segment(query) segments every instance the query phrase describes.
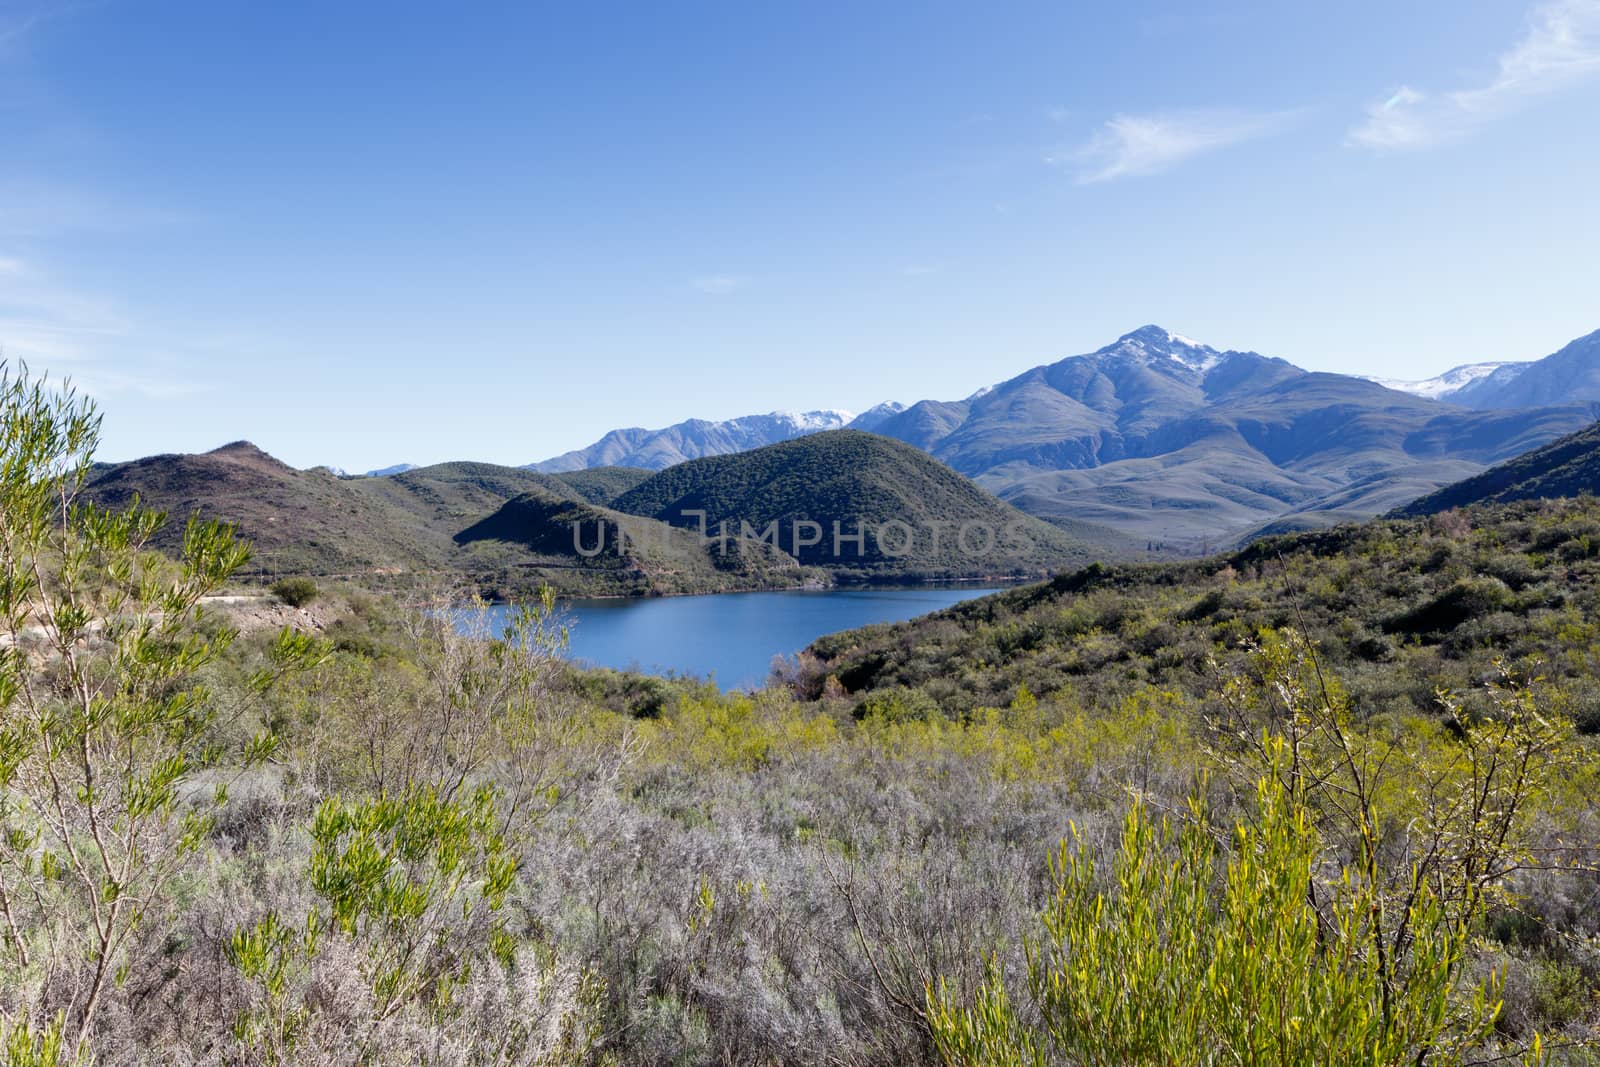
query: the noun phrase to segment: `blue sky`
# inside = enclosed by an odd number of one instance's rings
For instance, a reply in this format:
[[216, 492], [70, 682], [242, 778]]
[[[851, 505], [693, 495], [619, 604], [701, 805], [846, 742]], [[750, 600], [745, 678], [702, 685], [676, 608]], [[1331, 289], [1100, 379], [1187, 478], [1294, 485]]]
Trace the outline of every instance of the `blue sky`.
[[1096, 348], [1149, 321], [1221, 347], [1249, 348], [1316, 369], [1422, 378], [1467, 361], [1537, 358], [1600, 326], [1600, 0], [1295, 3], [802, 3], [302, 4], [0, 1], [0, 339], [8, 358], [74, 377], [105, 409], [104, 458], [204, 449], [246, 437], [295, 465], [373, 466], [466, 457], [520, 464], [582, 445], [614, 426], [964, 395], [1032, 365]]

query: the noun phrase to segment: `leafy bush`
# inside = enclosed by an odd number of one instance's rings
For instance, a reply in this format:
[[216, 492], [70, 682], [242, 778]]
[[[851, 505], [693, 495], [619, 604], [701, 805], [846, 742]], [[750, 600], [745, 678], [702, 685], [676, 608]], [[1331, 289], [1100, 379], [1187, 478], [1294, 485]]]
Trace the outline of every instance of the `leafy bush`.
[[226, 798], [229, 777], [272, 756], [280, 739], [242, 719], [249, 697], [261, 696], [285, 674], [306, 669], [325, 651], [307, 636], [284, 631], [270, 647], [266, 664], [243, 679], [235, 702], [218, 701], [205, 674], [229, 662], [235, 631], [206, 625], [201, 603], [249, 559], [226, 525], [192, 518], [176, 563], [146, 550], [166, 518], [137, 506], [114, 512], [79, 500], [100, 423], [91, 406], [72, 393], [0, 372], [0, 631], [6, 638], [0, 664], [0, 941], [0, 1021], [9, 1025], [10, 1056], [30, 1063], [92, 1058], [110, 1003], [127, 984], [150, 981], [163, 965], [140, 952], [140, 930], [170, 907], [181, 877], [203, 850]]
[[1466, 932], [1451, 927], [1439, 903], [1424, 889], [1399, 918], [1410, 929], [1402, 959], [1369, 952], [1371, 940], [1388, 937], [1372, 923], [1383, 912], [1374, 887], [1359, 880], [1336, 882], [1322, 905], [1307, 890], [1320, 863], [1321, 846], [1311, 820], [1279, 778], [1259, 783], [1259, 815], [1232, 833], [1232, 859], [1225, 862], [1197, 807], [1179, 828], [1138, 806], [1128, 815], [1107, 885], [1087, 847], [1062, 848], [1054, 864], [1055, 890], [1027, 954], [1026, 1009], [1014, 1008], [1004, 974], [993, 970], [971, 1005], [958, 1003], [945, 988], [930, 995], [929, 1018], [934, 1039], [949, 1064], [1199, 1065], [1217, 1062], [1269, 1063], [1457, 1064], [1491, 1032], [1499, 1008], [1492, 985], [1457, 996]]
[[937, 702], [919, 690], [906, 687], [892, 687], [874, 691], [859, 704], [856, 710], [856, 717], [860, 720], [887, 723], [899, 723], [925, 721], [938, 717], [941, 713]]
[[319, 594], [319, 588], [314, 579], [307, 577], [290, 577], [276, 581], [269, 587], [271, 592], [282, 601], [292, 607], [299, 608], [313, 601]]

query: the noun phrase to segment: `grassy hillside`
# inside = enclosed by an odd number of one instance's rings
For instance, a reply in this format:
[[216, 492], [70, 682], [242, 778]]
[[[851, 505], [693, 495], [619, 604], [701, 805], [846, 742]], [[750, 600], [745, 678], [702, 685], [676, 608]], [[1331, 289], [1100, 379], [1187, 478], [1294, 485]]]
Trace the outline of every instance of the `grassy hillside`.
[[[803, 563], [861, 577], [920, 575], [959, 576], [1041, 573], [1088, 560], [1093, 550], [1067, 534], [1015, 510], [908, 444], [860, 431], [843, 430], [821, 433], [735, 455], [709, 457], [671, 467], [636, 486], [613, 502], [617, 509], [682, 526], [731, 531], [772, 531], [781, 547]], [[850, 538], [859, 531], [866, 536], [859, 542]]]
[[[526, 593], [547, 582], [561, 593], [596, 595], [727, 591], [826, 579], [795, 566], [794, 559], [848, 579], [1035, 575], [1082, 564], [1092, 557], [1081, 536], [1097, 536], [1094, 555], [1127, 559], [1135, 546], [1087, 523], [1064, 532], [1002, 503], [911, 446], [856, 431], [835, 431], [744, 453], [695, 461], [656, 474], [629, 468], [601, 468], [559, 475], [473, 462], [444, 463], [385, 477], [338, 477], [325, 470], [296, 471], [244, 441], [201, 455], [166, 455], [97, 469], [88, 492], [101, 503], [121, 506], [136, 495], [179, 519], [164, 532], [158, 547], [178, 549], [183, 518], [193, 513], [232, 521], [256, 548], [246, 575], [263, 580], [286, 574], [409, 581], [448, 578], [496, 595]], [[708, 538], [691, 511], [706, 510]], [[596, 502], [617, 498], [615, 512]]]
[[[713, 559], [712, 543], [648, 519], [610, 513], [589, 504], [579, 489], [557, 478], [522, 469], [470, 462], [440, 464], [386, 477], [339, 478], [324, 470], [298, 471], [242, 441], [202, 455], [167, 455], [97, 468], [87, 490], [92, 500], [119, 507], [136, 496], [174, 517], [156, 545], [172, 553], [181, 545], [184, 518], [191, 514], [233, 522], [254, 547], [253, 559], [241, 577], [264, 579], [293, 574], [406, 583], [445, 580], [468, 585], [492, 596], [528, 594], [546, 583], [562, 594], [609, 595], [719, 591], [791, 584], [805, 579], [798, 568], [757, 549]], [[588, 544], [595, 544], [599, 523], [627, 528], [630, 538], [591, 555], [577, 550], [572, 524], [587, 523]]]
[[1398, 515], [1423, 515], [1484, 502], [1506, 502], [1531, 499], [1575, 496], [1600, 492], [1600, 424], [1596, 424], [1415, 500], [1398, 509]]

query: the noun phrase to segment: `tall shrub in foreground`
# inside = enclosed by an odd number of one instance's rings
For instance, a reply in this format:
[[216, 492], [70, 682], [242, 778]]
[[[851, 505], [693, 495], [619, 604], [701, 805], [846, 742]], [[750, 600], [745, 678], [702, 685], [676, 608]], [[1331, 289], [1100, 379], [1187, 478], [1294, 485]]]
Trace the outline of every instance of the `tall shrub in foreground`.
[[1353, 716], [1348, 697], [1303, 635], [1265, 630], [1252, 648], [1250, 670], [1227, 681], [1214, 754], [1244, 794], [1240, 824], [1221, 835], [1206, 824], [1197, 801], [1179, 826], [1134, 805], [1108, 875], [1098, 871], [1089, 848], [1064, 844], [1053, 865], [1055, 894], [1027, 948], [1026, 1002], [1018, 1006], [1005, 976], [993, 971], [971, 1004], [958, 1003], [946, 987], [930, 991], [930, 1027], [936, 1046], [951, 1064], [1019, 1064], [1461, 1064], [1492, 1041], [1499, 1012], [1498, 979], [1468, 980], [1465, 965], [1486, 905], [1506, 900], [1506, 879], [1536, 861], [1530, 838], [1538, 809], [1569, 759], [1570, 722], [1541, 708], [1535, 689], [1503, 676], [1485, 691], [1488, 710], [1471, 715], [1451, 693], [1438, 694], [1451, 731], [1398, 731]]
[[1014, 1004], [1004, 976], [993, 971], [972, 1004], [956, 1003], [947, 990], [930, 991], [929, 1016], [934, 1041], [948, 1063], [965, 1065], [1198, 1065], [1216, 1063], [1274, 1065], [1460, 1063], [1490, 1035], [1499, 1010], [1496, 982], [1463, 988], [1460, 978], [1468, 935], [1426, 889], [1406, 911], [1407, 959], [1397, 981], [1386, 960], [1369, 950], [1379, 907], [1376, 888], [1344, 873], [1319, 886], [1320, 842], [1306, 812], [1275, 777], [1259, 783], [1257, 815], [1233, 829], [1223, 849], [1197, 814], [1177, 826], [1137, 805], [1127, 817], [1108, 878], [1101, 875], [1087, 849], [1064, 844], [1053, 864], [1056, 889], [1027, 948], [1026, 1004]]
[[[82, 499], [100, 422], [91, 405], [68, 389], [57, 390], [0, 366], [0, 974], [0, 1042], [32, 1046], [36, 1060], [65, 1062], [89, 1052], [109, 992], [128, 982], [142, 964], [130, 955], [135, 929], [166, 903], [173, 878], [202, 842], [227, 791], [218, 767], [242, 768], [269, 756], [274, 739], [241, 726], [241, 707], [221, 708], [198, 674], [230, 646], [233, 631], [202, 626], [201, 601], [249, 557], [228, 526], [191, 520], [176, 563], [147, 550], [165, 518], [140, 506], [108, 511]], [[317, 643], [285, 630], [249, 688], [258, 692], [319, 655]]]

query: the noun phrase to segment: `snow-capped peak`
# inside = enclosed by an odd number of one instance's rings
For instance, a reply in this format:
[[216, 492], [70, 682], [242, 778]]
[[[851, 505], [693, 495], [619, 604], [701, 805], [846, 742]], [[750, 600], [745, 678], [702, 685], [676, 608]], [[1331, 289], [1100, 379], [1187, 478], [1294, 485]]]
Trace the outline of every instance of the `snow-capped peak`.
[[1188, 342], [1183, 342], [1190, 345], [1190, 350], [1170, 353], [1169, 357], [1186, 366], [1201, 373], [1209, 371], [1221, 361], [1221, 354], [1206, 346], [1196, 346]]
[[1429, 399], [1446, 399], [1478, 381], [1506, 368], [1521, 368], [1526, 364], [1515, 362], [1491, 362], [1464, 365], [1453, 368], [1433, 378], [1417, 381], [1391, 379], [1374, 376], [1363, 376], [1368, 380], [1390, 389]]
[[855, 417], [852, 413], [843, 409], [822, 409], [805, 412], [797, 412], [781, 410], [771, 412], [770, 417], [787, 422], [802, 430], [809, 431], [818, 431], [842, 427]]
[[1109, 354], [1120, 354], [1169, 359], [1202, 374], [1216, 366], [1222, 360], [1222, 353], [1185, 336], [1155, 325], [1148, 325], [1124, 335], [1114, 344], [1100, 351]]
[[872, 431], [885, 422], [906, 410], [906, 405], [895, 401], [886, 401], [876, 405], [849, 421], [846, 427], [859, 430]]

